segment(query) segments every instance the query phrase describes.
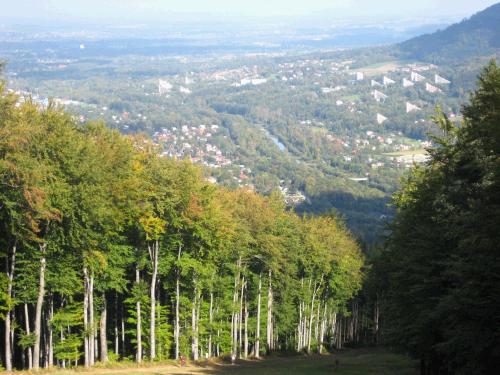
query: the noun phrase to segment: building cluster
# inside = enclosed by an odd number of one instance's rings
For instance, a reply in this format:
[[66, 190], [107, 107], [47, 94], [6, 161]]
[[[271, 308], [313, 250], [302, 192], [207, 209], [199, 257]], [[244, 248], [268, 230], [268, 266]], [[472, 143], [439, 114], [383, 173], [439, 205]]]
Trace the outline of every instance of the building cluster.
[[291, 191], [288, 187], [284, 185], [284, 181], [282, 181], [281, 180], [279, 189], [283, 196], [284, 201], [287, 206], [296, 206], [305, 201], [307, 199], [306, 198], [305, 194], [299, 191]]
[[409, 167], [416, 163], [423, 163], [428, 160], [428, 155], [424, 150], [432, 145], [430, 142], [421, 140], [410, 142], [400, 134], [391, 133], [384, 136], [373, 131], [367, 131], [363, 134], [355, 137], [349, 137], [339, 138], [332, 135], [327, 135], [326, 139], [341, 145], [345, 151], [340, 153], [345, 164], [361, 162], [367, 164], [370, 169], [378, 169], [384, 167]]
[[229, 166], [233, 163], [229, 158], [225, 156], [218, 146], [209, 141], [219, 130], [219, 125], [207, 125], [201, 124], [197, 126], [182, 125], [178, 127], [163, 128], [153, 134], [153, 140], [163, 148], [162, 155], [179, 159], [189, 158], [193, 162], [215, 168]]

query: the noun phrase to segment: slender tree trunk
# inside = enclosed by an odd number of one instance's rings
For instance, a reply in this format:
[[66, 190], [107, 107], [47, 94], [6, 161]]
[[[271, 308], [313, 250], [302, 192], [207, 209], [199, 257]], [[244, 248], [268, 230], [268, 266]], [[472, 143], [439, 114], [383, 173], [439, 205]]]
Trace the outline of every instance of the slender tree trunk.
[[[29, 313], [28, 304], [24, 302], [24, 310], [25, 330], [27, 335], [31, 334], [30, 324]], [[33, 358], [32, 347], [27, 347], [27, 349], [28, 369], [31, 370], [33, 365]]]
[[[138, 300], [136, 303], [136, 334], [137, 348], [136, 359], [137, 363], [142, 363], [142, 334], [141, 311], [141, 302]], [[140, 283], [140, 272], [138, 268], [136, 268], [136, 284], [139, 285]]]
[[100, 330], [99, 334], [100, 340], [100, 361], [104, 363], [108, 362], [108, 358], [107, 335], [107, 305], [106, 296], [103, 292], [103, 303], [100, 318]]
[[240, 294], [240, 299], [239, 318], [239, 345], [240, 358], [241, 356], [241, 348], [242, 342], [243, 318], [243, 297], [245, 285], [245, 278], [243, 277]]
[[[199, 359], [198, 356], [198, 349], [197, 324], [196, 320], [197, 318], [197, 287], [195, 286], [192, 304], [192, 356], [195, 361]], [[193, 280], [193, 282], [196, 286], [196, 280]]]
[[255, 350], [254, 348], [256, 358], [260, 358], [260, 330], [261, 308], [261, 304], [262, 282], [262, 275], [260, 272], [259, 277], [258, 293], [257, 304], [257, 314], [256, 325], [255, 346]]
[[199, 357], [200, 348], [199, 341], [200, 334], [199, 332], [199, 328], [200, 312], [202, 300], [201, 293], [201, 288], [198, 292], [197, 300], [196, 313], [196, 318], [195, 335], [196, 351], [198, 359]]
[[325, 301], [324, 307], [323, 318], [321, 322], [319, 339], [318, 348], [319, 354], [322, 354], [324, 343], [325, 333], [327, 322], [327, 304]]
[[248, 358], [249, 341], [248, 340], [248, 320], [249, 316], [248, 309], [247, 300], [247, 296], [245, 293], [244, 312], [244, 317], [245, 321], [244, 328], [244, 359]]
[[34, 330], [35, 338], [33, 354], [33, 369], [38, 370], [40, 367], [40, 352], [41, 330], [41, 326], [42, 308], [44, 299], [45, 291], [45, 280], [46, 260], [45, 256], [46, 248], [46, 244], [44, 243], [39, 245], [40, 250], [41, 254], [39, 274], [39, 286], [37, 299], [35, 311], [35, 326]]
[[233, 295], [233, 300], [231, 320], [231, 331], [232, 347], [231, 352], [232, 356], [237, 356], [238, 340], [238, 314], [236, 311], [238, 300], [238, 288], [240, 280], [241, 256], [237, 260], [237, 272], [235, 276], [234, 282]]
[[154, 360], [156, 357], [156, 337], [155, 333], [156, 329], [156, 310], [156, 290], [158, 267], [158, 262], [159, 242], [157, 239], [152, 245], [148, 245], [149, 252], [153, 270], [151, 282], [150, 293], [150, 301], [151, 305], [150, 312], [150, 360]]
[[218, 329], [217, 332], [217, 339], [218, 337], [216, 348], [216, 355], [219, 356], [220, 356], [220, 329]]
[[315, 287], [311, 301], [310, 313], [309, 318], [309, 322], [308, 327], [309, 325], [309, 330], [307, 339], [307, 352], [310, 353], [311, 347], [312, 332], [312, 328], [314, 313], [314, 306], [316, 294], [316, 285]]
[[[5, 367], [6, 371], [12, 371], [12, 357], [11, 334], [11, 309], [9, 305], [9, 308], [5, 315], [5, 335], [4, 339], [5, 347]], [[12, 298], [12, 294], [14, 275], [15, 266], [16, 250], [15, 244], [12, 248], [12, 253], [10, 257], [10, 266], [9, 263], [9, 257], [7, 257], [6, 266], [6, 273], [8, 281], [7, 292], [7, 296], [9, 300]]]
[[297, 329], [297, 352], [300, 352], [302, 348], [302, 301], [300, 301], [299, 304], [299, 321]]
[[125, 356], [125, 324], [123, 311], [123, 307], [122, 305], [121, 316], [121, 340], [122, 356]]
[[88, 271], [87, 267], [84, 267], [84, 302], [83, 306], [84, 310], [83, 318], [84, 322], [84, 365], [86, 369], [90, 366], [89, 337], [88, 333], [89, 331], [88, 310], [89, 300], [88, 295], [89, 287], [90, 279], [89, 281]]
[[208, 356], [209, 358], [212, 357], [212, 333], [213, 313], [213, 292], [211, 292], [210, 294], [210, 298], [209, 317], [209, 336], [207, 348]]
[[[157, 313], [156, 320], [158, 327], [161, 323], [161, 305], [159, 300], [160, 298], [161, 297], [157, 296], [157, 300], [156, 311]], [[163, 358], [163, 350], [161, 345], [158, 345], [157, 356], [160, 360]]]
[[49, 323], [46, 311], [42, 311], [42, 336], [43, 348], [42, 355], [44, 366], [44, 368], [48, 369], [49, 365], [48, 360], [49, 347], [48, 332], [48, 327]]
[[273, 296], [272, 283], [272, 273], [270, 269], [269, 272], [269, 283], [268, 290], [267, 313], [267, 328], [266, 333], [267, 351], [270, 352], [273, 348], [273, 342], [272, 319]]
[[[175, 343], [175, 359], [178, 360], [180, 355], [180, 269], [178, 264], [176, 272], [176, 294], [175, 317], [175, 329], [174, 333]], [[179, 264], [180, 261], [182, 249], [182, 246], [183, 245], [179, 244], [178, 252], [178, 256], [177, 258]]]
[[118, 305], [119, 307], [118, 301], [118, 297], [117, 293], [115, 293], [115, 297], [114, 326], [115, 324], [114, 331], [114, 352], [116, 357], [120, 356], [119, 355], [119, 338], [118, 317]]
[[49, 315], [47, 324], [48, 338], [48, 350], [46, 354], [48, 357], [48, 366], [49, 368], [53, 367], [54, 363], [54, 346], [52, 322], [54, 315], [54, 299], [52, 293], [50, 296]]
[[[65, 338], [64, 336], [63, 329], [61, 329], [60, 332], [60, 341], [61, 343], [64, 342]], [[64, 359], [60, 361], [60, 365], [62, 368], [66, 368], [66, 362]]]
[[316, 321], [315, 330], [315, 338], [317, 343], [317, 347], [318, 349], [320, 345], [320, 341], [321, 341], [319, 337], [320, 335], [320, 324], [321, 320], [320, 318], [321, 304], [321, 300], [319, 300], [317, 311]]
[[95, 340], [95, 330], [94, 307], [94, 295], [93, 291], [94, 287], [94, 276], [92, 272], [90, 272], [89, 281], [89, 291], [88, 295], [89, 301], [89, 321], [90, 325], [89, 346], [89, 350], [90, 366], [93, 366], [95, 363], [95, 357], [96, 357], [95, 353], [96, 349]]

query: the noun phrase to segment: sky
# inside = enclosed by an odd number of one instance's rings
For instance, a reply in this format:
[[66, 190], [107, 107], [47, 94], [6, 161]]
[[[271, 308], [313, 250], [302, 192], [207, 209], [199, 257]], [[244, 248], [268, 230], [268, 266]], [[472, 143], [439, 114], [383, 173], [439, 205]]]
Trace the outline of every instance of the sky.
[[469, 16], [499, 1], [500, 0], [422, 0], [412, 1], [390, 0], [0, 0], [0, 19], [32, 20], [73, 19], [92, 21], [135, 21], [140, 22], [163, 19], [165, 20], [176, 15], [197, 14], [201, 13], [214, 15], [258, 17], [303, 16], [308, 16], [325, 13], [344, 18], [377, 17], [384, 18], [408, 16], [459, 17]]

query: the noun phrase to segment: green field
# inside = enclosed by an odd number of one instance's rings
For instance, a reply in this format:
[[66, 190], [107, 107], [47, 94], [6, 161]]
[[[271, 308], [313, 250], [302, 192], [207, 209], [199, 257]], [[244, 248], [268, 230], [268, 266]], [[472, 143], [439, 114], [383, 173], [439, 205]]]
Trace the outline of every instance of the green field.
[[426, 154], [427, 152], [427, 150], [423, 149], [418, 149], [418, 150], [398, 151], [399, 152], [384, 153], [383, 155], [387, 156], [391, 156], [395, 157], [402, 156], [421, 155]]
[[360, 95], [351, 95], [349, 96], [345, 96], [340, 99], [344, 101], [347, 102], [351, 102], [356, 101], [360, 99]]
[[396, 70], [398, 66], [403, 62], [399, 61], [385, 61], [387, 62], [383, 62], [366, 66], [358, 69], [356, 70], [362, 72], [366, 75], [364, 76], [370, 77], [382, 74], [388, 73], [388, 72]]
[[[193, 374], [222, 375], [230, 374], [243, 375], [297, 375], [301, 374], [314, 375], [327, 374], [350, 375], [412, 375], [417, 374], [416, 363], [406, 357], [388, 352], [382, 349], [357, 349], [355, 350], [343, 350], [331, 355], [294, 356], [288, 357], [273, 357], [261, 360], [238, 361], [235, 365], [227, 364], [208, 363], [195, 366], [178, 367], [171, 365], [160, 365], [148, 367], [114, 367], [86, 370], [81, 369], [75, 370], [61, 370], [50, 372], [43, 371], [44, 374], [65, 375], [79, 373], [93, 375], [101, 374], [114, 375], [142, 375]], [[338, 368], [335, 362], [338, 361]]]

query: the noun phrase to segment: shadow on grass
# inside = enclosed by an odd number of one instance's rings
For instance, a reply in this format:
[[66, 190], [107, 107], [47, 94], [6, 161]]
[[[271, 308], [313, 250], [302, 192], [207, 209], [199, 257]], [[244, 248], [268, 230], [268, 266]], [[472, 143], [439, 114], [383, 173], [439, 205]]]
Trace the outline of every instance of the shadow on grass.
[[140, 367], [124, 367], [92, 369], [88, 370], [81, 369], [75, 370], [58, 370], [47, 372], [43, 371], [43, 374], [58, 375], [82, 374], [95, 375], [165, 375], [169, 374], [186, 375], [225, 375], [229, 374], [242, 375], [321, 375], [325, 374], [342, 375], [414, 375], [418, 374], [416, 363], [409, 358], [377, 348], [365, 348], [361, 349], [349, 349], [338, 351], [332, 354], [320, 355], [272, 356], [262, 360], [237, 360], [235, 364], [222, 363], [211, 361], [205, 361], [183, 367], [170, 364], [162, 364]]

